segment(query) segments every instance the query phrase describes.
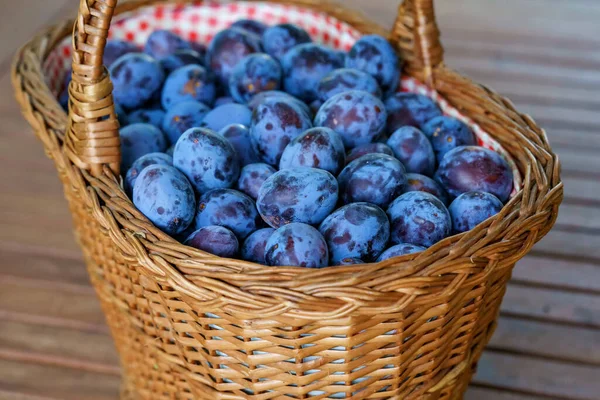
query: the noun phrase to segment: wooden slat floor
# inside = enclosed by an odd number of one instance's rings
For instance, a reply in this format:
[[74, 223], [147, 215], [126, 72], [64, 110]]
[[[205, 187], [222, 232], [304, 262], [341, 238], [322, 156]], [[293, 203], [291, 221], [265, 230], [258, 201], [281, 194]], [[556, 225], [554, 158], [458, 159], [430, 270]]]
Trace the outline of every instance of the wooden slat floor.
[[[479, 371], [466, 397], [470, 400], [600, 399], [600, 156], [600, 24], [600, 3], [596, 0], [437, 0], [437, 10], [449, 65], [506, 95], [543, 125], [563, 162], [566, 197], [555, 229], [518, 265], [504, 302], [498, 330], [481, 361]], [[12, 53], [40, 27], [75, 12], [76, 0], [0, 0], [0, 94], [0, 335], [0, 398], [13, 400], [88, 399], [117, 399], [119, 384], [118, 360], [71, 231], [70, 217], [53, 167], [22, 117], [14, 101], [8, 72]], [[388, 26], [392, 23], [398, 0], [345, 0]]]

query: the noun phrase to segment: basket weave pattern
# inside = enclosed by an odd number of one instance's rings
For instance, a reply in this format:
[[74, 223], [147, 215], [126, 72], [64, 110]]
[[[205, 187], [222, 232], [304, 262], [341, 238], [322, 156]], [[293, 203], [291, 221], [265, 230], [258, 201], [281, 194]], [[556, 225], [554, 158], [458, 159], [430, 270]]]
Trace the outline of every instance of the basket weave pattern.
[[[118, 126], [111, 95], [112, 84], [101, 63], [104, 43], [117, 0], [82, 0], [75, 31], [74, 71], [69, 118], [61, 109], [44, 80], [42, 65], [50, 53], [71, 30], [71, 21], [42, 33], [20, 51], [13, 66], [13, 84], [24, 114], [57, 166], [73, 216], [77, 238], [84, 252], [88, 270], [119, 351], [124, 371], [123, 399], [286, 399], [290, 398], [415, 399], [461, 399], [483, 349], [493, 332], [501, 301], [513, 266], [553, 226], [563, 194], [559, 163], [544, 133], [530, 117], [517, 112], [510, 101], [445, 67], [431, 0], [407, 0], [400, 8], [399, 16], [390, 37], [407, 61], [406, 73], [424, 82], [493, 137], [511, 155], [523, 175], [523, 187], [498, 215], [470, 232], [444, 240], [425, 252], [370, 265], [311, 270], [292, 268], [268, 268], [237, 260], [226, 260], [183, 246], [154, 227], [132, 204], [120, 187]], [[366, 33], [387, 33], [360, 15], [337, 4], [314, 0], [288, 0], [287, 2], [322, 11]], [[120, 1], [117, 14], [157, 1]]]

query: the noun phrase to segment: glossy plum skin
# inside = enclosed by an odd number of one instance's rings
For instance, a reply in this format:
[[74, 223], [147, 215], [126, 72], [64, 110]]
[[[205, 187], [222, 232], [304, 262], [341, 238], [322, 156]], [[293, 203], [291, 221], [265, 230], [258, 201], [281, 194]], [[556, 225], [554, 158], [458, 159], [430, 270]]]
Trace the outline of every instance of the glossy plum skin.
[[232, 24], [231, 27], [240, 29], [254, 34], [260, 36], [268, 29], [267, 25], [259, 21], [251, 19], [240, 19]]
[[215, 108], [204, 116], [201, 126], [213, 130], [217, 132], [232, 124], [240, 124], [248, 127], [251, 125], [252, 117], [252, 112], [249, 108], [242, 104], [230, 103]]
[[401, 243], [391, 247], [381, 254], [377, 260], [379, 262], [396, 257], [404, 256], [404, 255], [416, 253], [421, 252], [426, 250], [426, 247], [410, 244], [405, 243]]
[[394, 132], [387, 142], [388, 146], [393, 150], [395, 157], [401, 161], [409, 173], [416, 173], [428, 176], [432, 176], [435, 170], [436, 163], [436, 159], [433, 148], [428, 138], [417, 128], [410, 126], [405, 126]]
[[334, 265], [339, 266], [344, 266], [357, 265], [364, 264], [366, 263], [362, 260], [357, 258], [344, 258]]
[[129, 195], [132, 193], [134, 185], [141, 171], [148, 166], [153, 165], [173, 165], [173, 161], [172, 157], [167, 154], [163, 153], [149, 153], [137, 159], [132, 165], [127, 172], [125, 178], [124, 183], [126, 191]]
[[243, 104], [249, 102], [256, 94], [266, 91], [278, 90], [281, 86], [282, 76], [282, 70], [280, 64], [275, 59], [268, 55], [263, 53], [256, 53], [248, 56], [241, 60], [234, 68], [229, 80], [229, 90], [233, 98], [238, 102]]
[[260, 52], [261, 50], [260, 38], [256, 35], [245, 30], [237, 28], [231, 28], [219, 32], [212, 40], [208, 48], [206, 58], [206, 64], [217, 76], [222, 86], [227, 86], [232, 72], [235, 66], [244, 58], [250, 54]]
[[366, 35], [357, 41], [348, 54], [345, 63], [346, 68], [357, 69], [368, 73], [376, 79], [384, 93], [389, 93], [395, 91], [400, 81], [400, 64], [398, 56], [389, 42], [381, 36], [377, 35]]
[[191, 44], [177, 35], [167, 30], [155, 30], [149, 37], [144, 48], [144, 52], [154, 58], [160, 60], [180, 50], [186, 50], [191, 48]]
[[236, 153], [232, 145], [224, 138], [211, 130], [203, 128], [192, 128], [185, 132], [178, 140], [173, 154], [174, 165], [186, 175], [196, 190], [201, 194], [213, 189], [229, 188], [236, 182], [239, 176], [240, 168]]
[[513, 174], [509, 165], [498, 153], [482, 147], [474, 146], [461, 146], [447, 153], [441, 162], [434, 178], [446, 191], [452, 199], [466, 192], [477, 191], [490, 193], [494, 195], [504, 203], [508, 200], [513, 188]]
[[299, 222], [314, 225], [321, 223], [335, 208], [338, 198], [338, 184], [334, 176], [323, 170], [311, 168], [292, 168], [277, 172], [268, 178], [260, 189], [257, 200], [257, 208], [264, 221], [272, 227], [277, 228], [293, 222]]
[[133, 43], [121, 40], [116, 40], [112, 39], [107, 41], [104, 51], [103, 59], [104, 65], [108, 68], [119, 58], [124, 55], [130, 53], [137, 53], [141, 50]]
[[148, 55], [140, 53], [128, 53], [116, 60], [109, 69], [113, 85], [113, 95], [115, 102], [128, 109], [138, 108], [153, 97], [160, 89], [165, 78], [162, 68], [158, 62]]
[[264, 228], [256, 231], [246, 238], [241, 249], [241, 256], [244, 260], [264, 265], [266, 265], [265, 254], [266, 245], [269, 238], [276, 231], [272, 228]]
[[176, 51], [172, 54], [171, 54], [160, 60], [161, 65], [166, 74], [169, 74], [179, 68], [190, 65], [204, 65], [204, 60], [202, 55], [196, 51], [191, 49], [184, 49]]
[[248, 196], [236, 190], [230, 189], [216, 189], [208, 192], [201, 196], [198, 202], [198, 210], [195, 219], [195, 227], [199, 228], [212, 225], [216, 225], [225, 227], [229, 229], [239, 238], [243, 240], [252, 232], [256, 230], [262, 225], [262, 221], [256, 209], [254, 201]]
[[315, 126], [321, 126], [330, 128], [340, 134], [344, 142], [345, 148], [351, 148], [364, 144], [376, 141], [384, 131], [387, 117], [387, 114], [383, 102], [378, 98], [364, 91], [347, 91], [334, 96], [324, 103], [315, 117]]
[[129, 124], [138, 123], [145, 123], [150, 124], [160, 129], [162, 129], [165, 113], [162, 109], [139, 109], [134, 111], [127, 116], [127, 120]]
[[467, 192], [459, 196], [453, 201], [449, 207], [449, 211], [452, 219], [453, 229], [455, 233], [463, 233], [471, 230], [484, 221], [500, 212], [503, 207], [503, 203], [495, 196], [491, 194], [483, 192]]
[[193, 189], [186, 177], [174, 167], [167, 165], [150, 165], [141, 171], [133, 188], [133, 203], [146, 217], [167, 234], [176, 235], [184, 231], [193, 221], [195, 210], [195, 198]]
[[165, 154], [169, 155], [169, 156], [173, 157], [175, 146], [176, 145], [171, 145], [165, 152]]
[[391, 156], [385, 154], [373, 153], [361, 157], [348, 164], [341, 173], [338, 178], [340, 189], [340, 197], [344, 204], [348, 204], [358, 202], [366, 202], [374, 204], [382, 208], [387, 207], [401, 192], [406, 182], [405, 170], [402, 164], [398, 160]]
[[296, 25], [290, 24], [280, 24], [271, 27], [264, 32], [262, 36], [262, 42], [264, 50], [271, 56], [280, 61], [289, 50], [298, 45], [312, 42], [312, 40], [306, 31]]
[[366, 72], [354, 69], [342, 68], [331, 72], [320, 81], [317, 90], [319, 100], [323, 102], [340, 93], [352, 90], [358, 90], [365, 91], [379, 98], [383, 95], [376, 79]]
[[309, 225], [300, 223], [291, 223], [276, 230], [270, 237], [267, 242], [265, 254], [266, 263], [271, 266], [294, 266], [308, 268], [322, 268], [328, 265], [329, 258], [327, 245], [321, 234], [313, 227]]
[[337, 175], [345, 165], [345, 151], [343, 142], [340, 136], [334, 131], [328, 128], [319, 127], [310, 129], [293, 139], [284, 150], [278, 168], [283, 169], [297, 167], [306, 167], [323, 169], [335, 175]]
[[245, 166], [250, 164], [257, 163], [260, 161], [251, 143], [249, 130], [246, 126], [239, 124], [231, 124], [219, 131], [219, 134], [228, 140], [236, 150], [241, 166]]
[[195, 127], [200, 127], [202, 121], [205, 115], [210, 112], [210, 108], [202, 103], [194, 101], [189, 101], [177, 104], [167, 111], [163, 120], [162, 129], [169, 139], [170, 143], [175, 144], [182, 134], [188, 130]]
[[266, 180], [278, 171], [276, 169], [267, 164], [261, 163], [247, 164], [241, 171], [237, 186], [239, 190], [256, 200], [260, 189]]
[[392, 202], [387, 211], [388, 216], [391, 223], [391, 244], [407, 243], [421, 246], [428, 247], [436, 243], [450, 235], [452, 226], [449, 212], [443, 203], [437, 197], [425, 192], [409, 192], [402, 195]]
[[312, 119], [313, 115], [312, 111], [308, 105], [302, 101], [291, 95], [287, 93], [282, 91], [275, 90], [273, 91], [269, 91], [261, 92], [254, 96], [247, 105], [253, 111], [260, 105], [269, 99], [277, 98], [278, 99], [282, 99], [290, 101], [294, 103], [306, 114], [307, 118]]
[[229, 258], [233, 258], [238, 254], [239, 244], [238, 240], [234, 234], [229, 230], [220, 226], [206, 226], [195, 231], [185, 240], [184, 244], [220, 257]]
[[385, 104], [388, 114], [388, 134], [391, 134], [403, 126], [412, 126], [421, 129], [430, 120], [436, 117], [443, 116], [442, 111], [438, 105], [430, 98], [424, 95], [413, 93], [395, 93], [386, 99]]
[[477, 145], [476, 137], [470, 127], [457, 119], [445, 116], [441, 116], [431, 120], [423, 127], [423, 131], [430, 139], [438, 161], [441, 161], [446, 153], [455, 148], [463, 146]]
[[281, 157], [286, 147], [293, 139], [312, 127], [312, 122], [302, 109], [295, 102], [288, 99], [277, 97], [267, 99], [257, 106], [252, 114], [252, 121], [250, 133], [252, 144], [259, 157], [262, 161], [271, 165], [278, 165]]
[[223, 105], [236, 103], [236, 101], [231, 97], [227, 96], [223, 96], [216, 99], [213, 105], [215, 108], [219, 107]]
[[369, 203], [353, 203], [342, 207], [326, 218], [320, 226], [319, 230], [327, 242], [330, 253], [331, 262], [337, 264], [346, 258], [357, 258], [369, 262], [373, 261], [385, 250], [390, 234], [390, 225], [386, 214], [381, 208]]
[[419, 174], [411, 173], [406, 174], [407, 182], [403, 189], [403, 193], [411, 192], [416, 191], [420, 191], [429, 193], [433, 195], [439, 199], [446, 205], [449, 203], [448, 196], [445, 191], [436, 181], [429, 177]]
[[321, 80], [332, 71], [343, 67], [343, 61], [337, 52], [327, 47], [317, 44], [309, 43], [305, 43], [292, 48], [282, 58], [281, 62], [284, 72], [284, 85], [286, 92], [296, 97], [305, 102], [309, 103], [317, 98], [317, 88]]
[[133, 162], [142, 156], [150, 153], [163, 152], [167, 149], [167, 142], [163, 133], [153, 125], [140, 123], [136, 124], [132, 124], [120, 129], [122, 168], [125, 172], [132, 166]]
[[389, 155], [394, 157], [394, 153], [392, 150], [387, 144], [381, 143], [368, 143], [356, 147], [351, 150], [348, 154], [346, 158], [346, 163], [348, 164], [357, 159], [367, 154], [371, 154], [376, 153]]
[[[129, 117], [123, 108], [119, 105], [115, 103], [115, 112], [117, 116], [118, 121], [121, 127], [128, 125], [130, 122]], [[68, 97], [68, 92], [67, 95]]]
[[179, 103], [191, 101], [197, 101], [209, 105], [214, 102], [216, 94], [216, 88], [214, 76], [202, 66], [196, 65], [188, 65], [175, 70], [167, 78], [164, 85], [162, 93], [162, 102], [163, 108], [167, 110]]

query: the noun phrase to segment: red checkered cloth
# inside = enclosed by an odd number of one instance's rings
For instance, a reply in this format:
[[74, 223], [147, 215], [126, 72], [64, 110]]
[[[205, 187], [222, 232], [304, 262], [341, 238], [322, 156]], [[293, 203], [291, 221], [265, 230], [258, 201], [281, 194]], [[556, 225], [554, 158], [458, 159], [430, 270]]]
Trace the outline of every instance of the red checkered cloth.
[[[121, 14], [114, 18], [109, 34], [110, 38], [130, 41], [142, 47], [152, 32], [161, 29], [169, 30], [192, 42], [208, 44], [216, 33], [226, 28], [239, 19], [256, 19], [268, 24], [289, 23], [297, 24], [308, 31], [314, 41], [342, 50], [349, 50], [361, 35], [355, 28], [326, 14], [293, 5], [255, 2], [234, 2], [228, 3], [208, 1], [196, 1], [185, 5], [165, 4], [144, 7], [128, 13]], [[435, 91], [428, 88], [413, 78], [403, 77], [399, 91], [412, 92], [427, 95], [436, 101], [445, 114], [458, 119], [469, 125], [477, 136], [479, 145], [498, 152], [511, 166], [514, 176], [514, 187], [511, 197], [522, 187], [522, 177], [513, 159], [498, 143], [478, 125], [462, 114]], [[72, 48], [70, 37], [66, 39], [50, 53], [44, 65], [44, 73], [50, 89], [57, 97], [64, 88], [65, 75], [70, 71]]]

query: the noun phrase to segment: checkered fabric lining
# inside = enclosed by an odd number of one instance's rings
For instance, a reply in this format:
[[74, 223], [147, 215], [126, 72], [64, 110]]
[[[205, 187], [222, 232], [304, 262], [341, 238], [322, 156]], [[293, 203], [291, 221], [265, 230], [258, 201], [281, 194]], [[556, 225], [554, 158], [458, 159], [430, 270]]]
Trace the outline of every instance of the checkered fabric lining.
[[[355, 28], [326, 14], [296, 6], [263, 2], [232, 2], [228, 3], [209, 1], [197, 1], [187, 4], [156, 5], [141, 8], [131, 12], [122, 14], [114, 18], [109, 35], [110, 38], [130, 41], [142, 47], [153, 30], [163, 29], [170, 30], [190, 41], [208, 44], [216, 33], [226, 28], [239, 19], [249, 18], [259, 20], [271, 25], [281, 23], [294, 23], [307, 30], [315, 42], [319, 42], [334, 48], [348, 51], [361, 35]], [[436, 92], [410, 77], [403, 77], [399, 91], [420, 93], [429, 96], [437, 102], [445, 114], [461, 120], [470, 126], [476, 134], [480, 146], [496, 151], [508, 161], [514, 173], [514, 186], [511, 198], [522, 186], [522, 177], [513, 159], [500, 145], [478, 125], [463, 115]], [[43, 67], [46, 80], [52, 92], [57, 96], [63, 89], [66, 75], [70, 70], [72, 50], [71, 38], [67, 38], [49, 54]]]

